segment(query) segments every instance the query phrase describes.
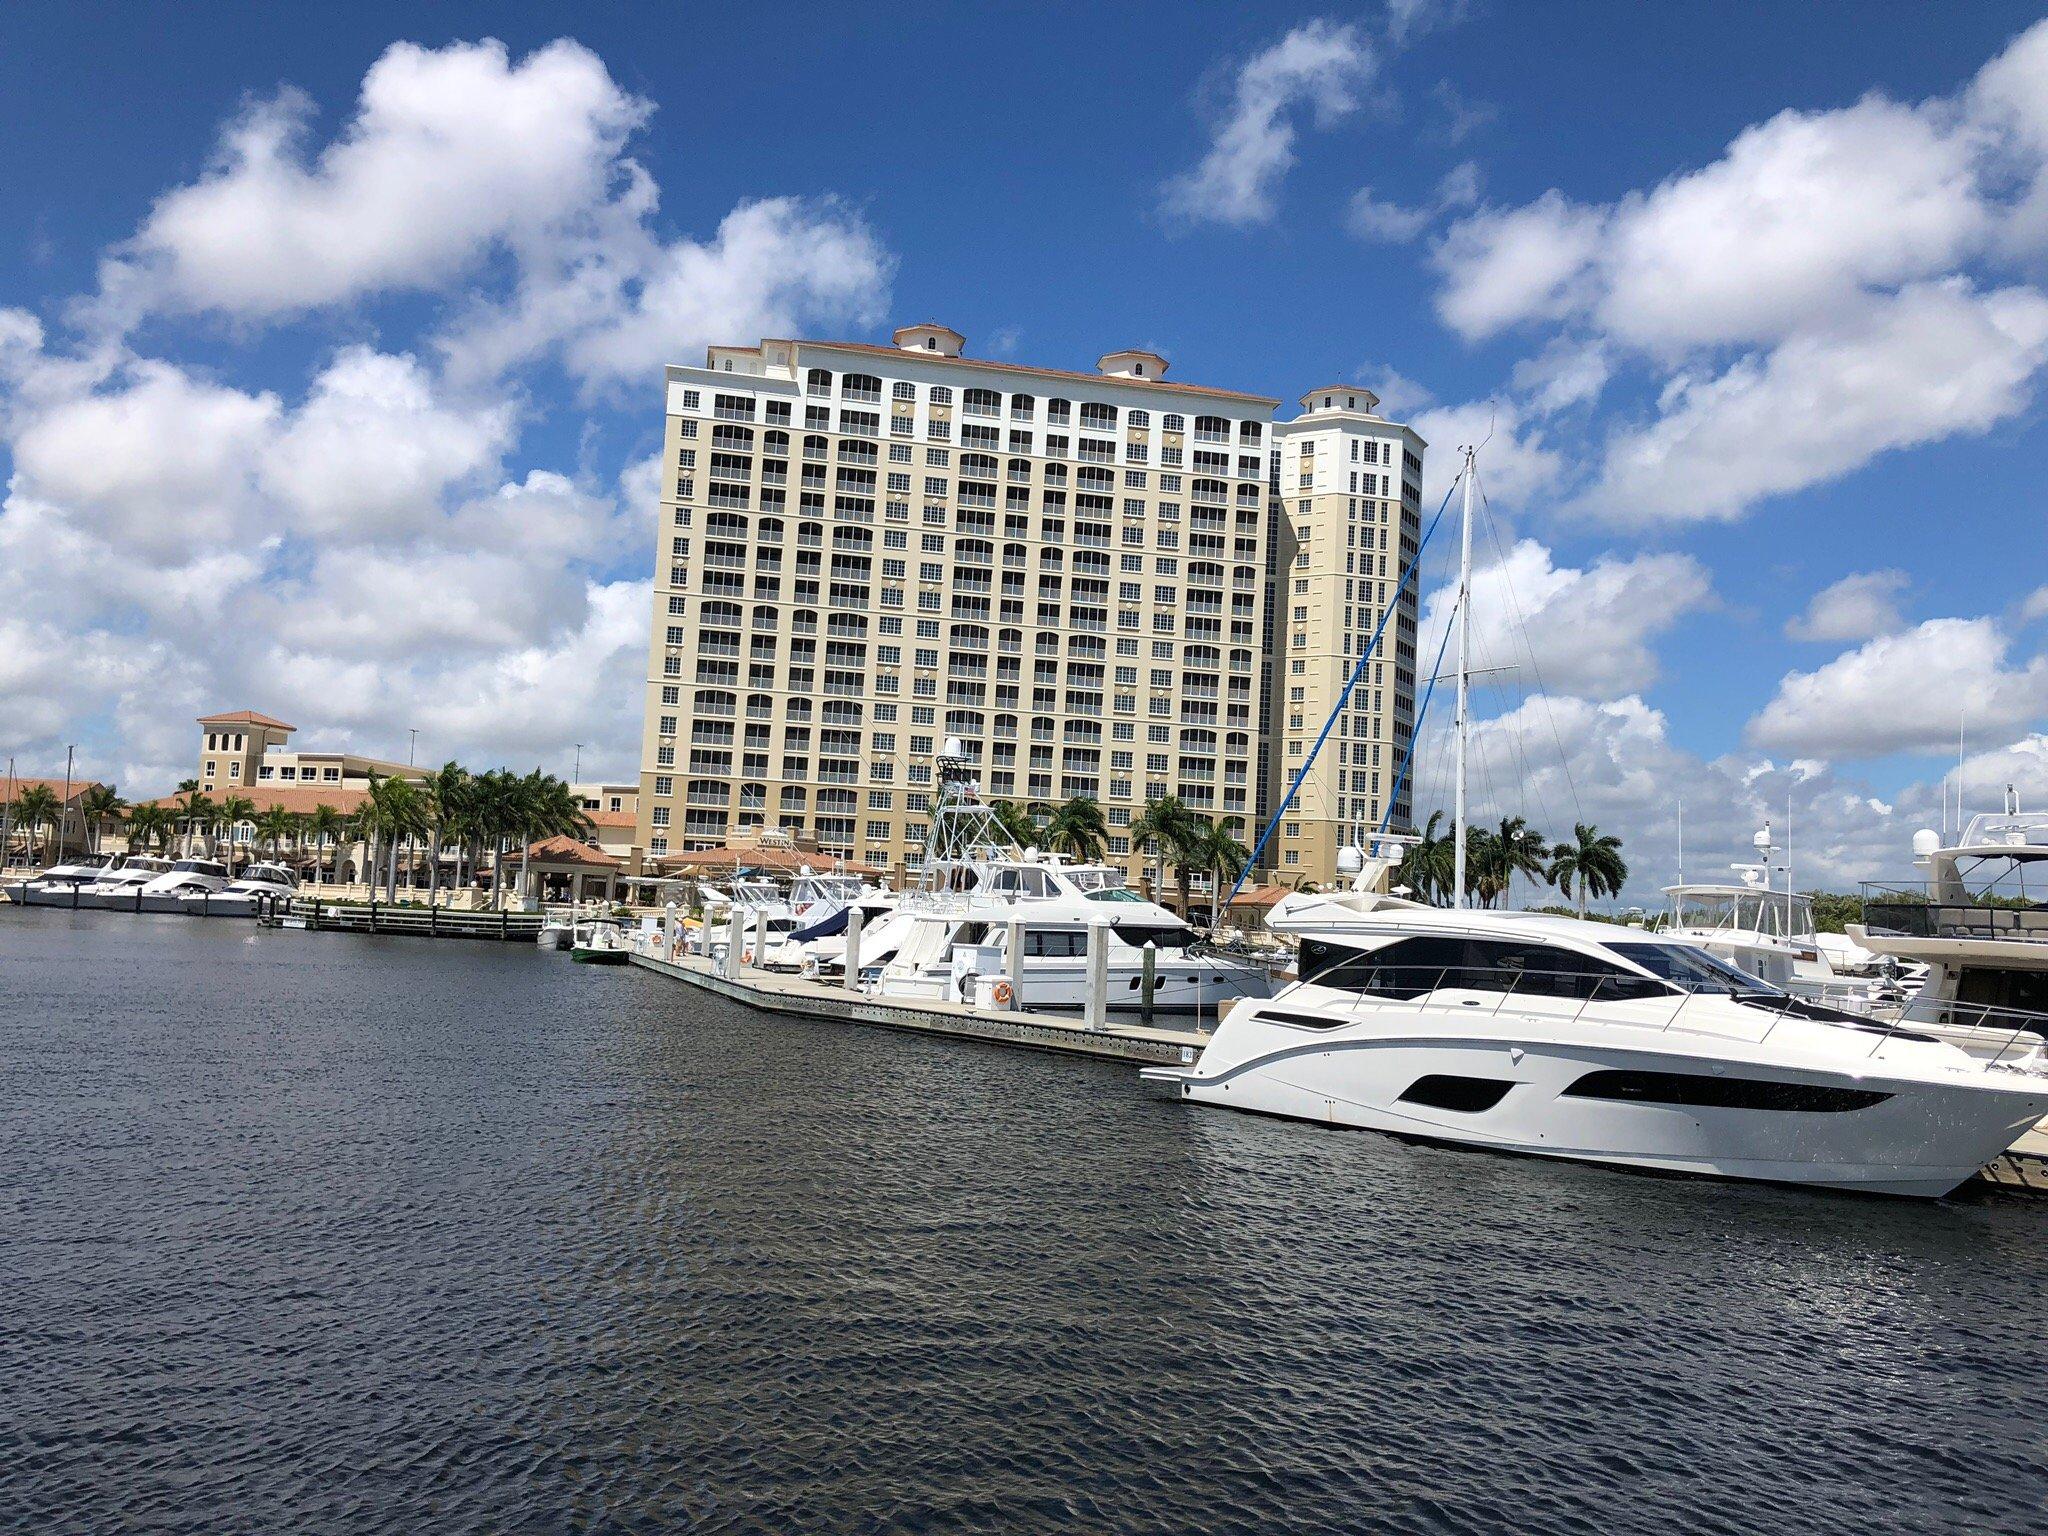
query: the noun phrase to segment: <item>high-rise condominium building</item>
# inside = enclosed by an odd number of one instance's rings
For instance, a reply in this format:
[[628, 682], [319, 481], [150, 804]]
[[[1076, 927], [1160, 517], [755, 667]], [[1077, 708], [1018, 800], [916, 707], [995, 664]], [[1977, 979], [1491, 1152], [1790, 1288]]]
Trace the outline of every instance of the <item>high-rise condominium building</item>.
[[[1311, 684], [1332, 699], [1324, 665], [1364, 637], [1337, 631], [1340, 612], [1356, 626], [1388, 600], [1379, 530], [1410, 527], [1422, 442], [1370, 414], [1371, 396], [1350, 390], [1351, 405], [1275, 427], [1277, 400], [1167, 380], [1165, 359], [1140, 349], [1104, 355], [1093, 374], [1007, 364], [962, 356], [963, 337], [937, 324], [898, 329], [892, 345], [764, 339], [757, 347], [710, 347], [705, 366], [666, 369], [667, 417], [637, 841], [655, 860], [781, 826], [822, 850], [908, 873], [920, 864], [935, 756], [947, 736], [979, 765], [984, 795], [1028, 804], [1088, 796], [1100, 803], [1114, 860], [1139, 873], [1127, 829], [1149, 801], [1174, 794], [1198, 813], [1234, 819], [1248, 844], [1276, 803], [1295, 742], [1321, 722], [1305, 720]], [[1413, 693], [1413, 599], [1404, 608], [1404, 660], [1353, 699], [1346, 742], [1364, 774], [1352, 789], [1319, 767], [1263, 862], [1328, 879], [1342, 827], [1375, 815], [1406, 739]], [[1352, 497], [1348, 443], [1375, 445], [1371, 488]], [[1299, 687], [1305, 730], [1277, 737], [1280, 691]], [[1276, 501], [1300, 482], [1301, 449], [1328, 483]], [[1322, 604], [1321, 627], [1287, 620], [1297, 607]]]

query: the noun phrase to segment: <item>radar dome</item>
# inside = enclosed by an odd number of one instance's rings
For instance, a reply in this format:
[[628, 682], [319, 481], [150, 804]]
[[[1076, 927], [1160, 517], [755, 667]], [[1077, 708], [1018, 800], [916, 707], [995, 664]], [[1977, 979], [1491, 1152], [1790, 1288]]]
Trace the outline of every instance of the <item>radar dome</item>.
[[1364, 858], [1362, 850], [1355, 846], [1345, 846], [1338, 851], [1336, 861], [1337, 872], [1341, 875], [1356, 875], [1362, 869]]
[[1940, 848], [1940, 837], [1934, 830], [1922, 828], [1914, 833], [1912, 841], [1913, 852], [1916, 860], [1927, 860]]
[[959, 758], [965, 755], [964, 745], [962, 739], [956, 736], [949, 736], [944, 740], [943, 747], [944, 755], [954, 758]]

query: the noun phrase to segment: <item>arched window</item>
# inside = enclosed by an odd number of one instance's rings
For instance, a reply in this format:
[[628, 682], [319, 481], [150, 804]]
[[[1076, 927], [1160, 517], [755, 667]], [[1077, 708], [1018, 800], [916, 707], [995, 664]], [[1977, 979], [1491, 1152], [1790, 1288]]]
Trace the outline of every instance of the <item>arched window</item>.
[[724, 781], [712, 779], [692, 779], [687, 782], [687, 795], [692, 804], [728, 804], [730, 797], [730, 788]]
[[1166, 414], [1162, 420], [1162, 430], [1169, 433], [1180, 433], [1185, 431], [1185, 418], [1178, 414]]
[[864, 374], [848, 374], [841, 380], [841, 394], [843, 399], [867, 402], [879, 401], [881, 397], [881, 380], [876, 376]]
[[962, 395], [962, 406], [964, 414], [990, 416], [1001, 414], [1001, 394], [987, 388], [967, 388]]
[[1148, 429], [1150, 425], [1149, 411], [1134, 409], [1127, 414], [1127, 425], [1134, 429]]
[[803, 442], [803, 454], [806, 459], [822, 460], [828, 457], [829, 446], [827, 438], [822, 435], [807, 435]]
[[703, 604], [700, 610], [701, 623], [708, 626], [722, 626], [739, 627], [743, 621], [743, 611], [739, 604], [720, 601], [711, 601]]
[[833, 375], [827, 370], [813, 368], [807, 373], [807, 393], [813, 396], [830, 396]]

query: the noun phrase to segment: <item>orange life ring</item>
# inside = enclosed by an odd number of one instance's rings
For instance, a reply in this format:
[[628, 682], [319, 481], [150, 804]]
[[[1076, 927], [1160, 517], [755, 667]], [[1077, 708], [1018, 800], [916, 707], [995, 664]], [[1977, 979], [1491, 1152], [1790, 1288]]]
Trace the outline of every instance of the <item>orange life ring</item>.
[[1011, 1001], [1013, 994], [1013, 990], [1010, 983], [1006, 980], [998, 980], [994, 985], [991, 991], [991, 995], [994, 1002], [999, 1005], [1008, 1005]]

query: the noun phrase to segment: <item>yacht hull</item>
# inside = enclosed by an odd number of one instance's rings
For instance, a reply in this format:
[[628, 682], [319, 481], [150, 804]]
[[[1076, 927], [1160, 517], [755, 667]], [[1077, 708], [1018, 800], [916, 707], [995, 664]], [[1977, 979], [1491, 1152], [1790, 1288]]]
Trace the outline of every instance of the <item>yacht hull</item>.
[[89, 907], [92, 901], [81, 891], [68, 886], [60, 888], [24, 886], [13, 889], [12, 899], [21, 905], [71, 909]]
[[[1965, 1182], [2048, 1112], [2048, 1079], [2016, 1079], [2010, 1090], [1757, 1066], [1715, 1069], [1669, 1052], [1514, 1044], [1494, 1038], [1343, 1039], [1288, 1045], [1205, 1076], [1201, 1067], [1147, 1072], [1154, 1086], [1174, 1086], [1189, 1101], [1498, 1151], [1659, 1171], [1909, 1196], [1940, 1197]], [[1603, 1082], [1660, 1083], [1684, 1098], [1709, 1099], [1736, 1092], [1774, 1101], [1773, 1107], [1584, 1095], [1590, 1074], [1611, 1074]], [[1417, 1100], [1425, 1080], [1507, 1085], [1495, 1103], [1455, 1108]], [[1439, 1087], [1423, 1090], [1423, 1098], [1459, 1094]], [[1802, 1101], [1830, 1103], [1823, 1109], [1789, 1107]]]

